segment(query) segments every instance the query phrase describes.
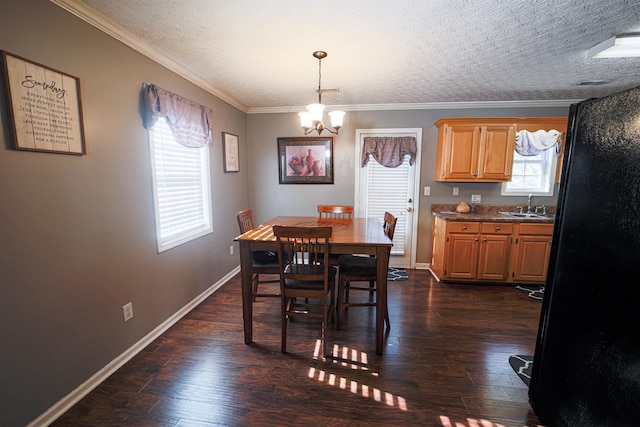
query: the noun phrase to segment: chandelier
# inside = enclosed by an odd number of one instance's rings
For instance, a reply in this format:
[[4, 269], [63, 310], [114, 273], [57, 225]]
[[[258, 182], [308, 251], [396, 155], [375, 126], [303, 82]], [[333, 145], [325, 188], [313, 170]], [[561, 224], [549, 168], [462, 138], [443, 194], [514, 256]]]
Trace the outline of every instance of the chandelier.
[[305, 135], [307, 135], [315, 130], [320, 135], [324, 129], [333, 134], [338, 134], [339, 130], [343, 123], [344, 111], [335, 110], [327, 113], [331, 120], [331, 125], [335, 130], [330, 129], [323, 124], [323, 112], [325, 108], [321, 101], [322, 92], [332, 91], [338, 91], [335, 89], [327, 89], [323, 90], [321, 87], [321, 60], [327, 56], [327, 53], [322, 51], [313, 52], [313, 56], [318, 59], [319, 67], [319, 72], [318, 87], [317, 91], [318, 95], [318, 104], [310, 104], [306, 106], [307, 111], [298, 113], [300, 117], [302, 129], [304, 129]]

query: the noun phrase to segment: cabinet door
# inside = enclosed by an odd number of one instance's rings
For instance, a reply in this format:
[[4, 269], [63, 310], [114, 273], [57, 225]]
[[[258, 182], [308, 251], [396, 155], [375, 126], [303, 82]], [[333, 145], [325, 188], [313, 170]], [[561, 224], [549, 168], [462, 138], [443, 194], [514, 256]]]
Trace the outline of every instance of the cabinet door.
[[443, 154], [440, 180], [454, 181], [457, 180], [472, 180], [476, 178], [478, 174], [478, 161], [479, 149], [480, 127], [475, 125], [457, 125], [453, 126], [445, 126], [444, 129], [445, 134], [443, 144]]
[[478, 256], [478, 249], [479, 239], [477, 234], [448, 234], [446, 243], [447, 251], [446, 264], [444, 274], [444, 279], [475, 279], [477, 274]]
[[509, 256], [511, 244], [511, 236], [507, 235], [480, 235], [480, 248], [478, 266], [477, 278], [481, 280], [501, 281], [505, 281], [508, 277]]
[[520, 282], [535, 282], [544, 283], [546, 279], [547, 270], [551, 244], [551, 235], [544, 236], [540, 236], [519, 236], [516, 242], [516, 250], [514, 274], [513, 281]]
[[488, 125], [481, 128], [480, 145], [480, 151], [479, 156], [480, 162], [478, 178], [483, 180], [500, 181], [509, 181], [511, 178], [511, 174], [513, 163], [513, 157], [515, 142], [515, 125]]
[[436, 278], [439, 280], [443, 278], [444, 268], [446, 241], [446, 230], [447, 222], [444, 220], [437, 217], [434, 217], [432, 229], [432, 254], [431, 258], [430, 269]]

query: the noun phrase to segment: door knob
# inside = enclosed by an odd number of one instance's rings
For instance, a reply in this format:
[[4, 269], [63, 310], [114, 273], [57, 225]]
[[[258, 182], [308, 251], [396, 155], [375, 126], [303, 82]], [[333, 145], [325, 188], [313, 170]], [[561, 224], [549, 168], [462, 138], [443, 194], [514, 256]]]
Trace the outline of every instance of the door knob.
[[410, 207], [408, 207], [407, 210], [407, 212], [411, 212], [414, 210]]
[[412, 198], [409, 198], [408, 201], [408, 203], [412, 203], [413, 202]]

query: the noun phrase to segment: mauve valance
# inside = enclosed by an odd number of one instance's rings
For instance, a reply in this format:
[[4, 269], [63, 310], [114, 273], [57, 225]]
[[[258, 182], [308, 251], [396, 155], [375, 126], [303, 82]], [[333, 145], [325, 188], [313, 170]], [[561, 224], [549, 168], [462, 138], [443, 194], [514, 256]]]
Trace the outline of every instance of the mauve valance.
[[153, 84], [144, 84], [143, 89], [143, 116], [145, 128], [150, 129], [160, 117], [166, 118], [175, 140], [183, 146], [197, 148], [203, 147], [211, 144], [212, 110], [206, 107], [168, 91]]
[[409, 162], [412, 166], [416, 158], [417, 148], [416, 137], [364, 137], [361, 162], [362, 167], [366, 166], [369, 160], [370, 153], [374, 159], [383, 166], [388, 167], [396, 167], [402, 164], [406, 154], [410, 156]]

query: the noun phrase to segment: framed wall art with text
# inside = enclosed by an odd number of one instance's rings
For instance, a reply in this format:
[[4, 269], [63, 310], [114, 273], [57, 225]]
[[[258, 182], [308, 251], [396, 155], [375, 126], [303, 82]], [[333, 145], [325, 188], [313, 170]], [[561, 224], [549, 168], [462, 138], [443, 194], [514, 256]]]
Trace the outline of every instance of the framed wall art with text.
[[19, 150], [78, 155], [86, 155], [83, 124], [79, 78], [70, 75], [1, 50], [2, 57], [4, 90], [6, 95], [9, 125], [12, 136], [13, 149]]

